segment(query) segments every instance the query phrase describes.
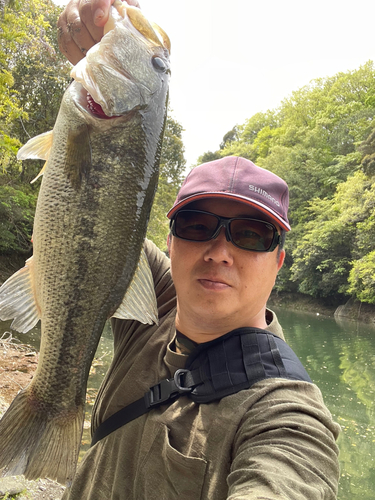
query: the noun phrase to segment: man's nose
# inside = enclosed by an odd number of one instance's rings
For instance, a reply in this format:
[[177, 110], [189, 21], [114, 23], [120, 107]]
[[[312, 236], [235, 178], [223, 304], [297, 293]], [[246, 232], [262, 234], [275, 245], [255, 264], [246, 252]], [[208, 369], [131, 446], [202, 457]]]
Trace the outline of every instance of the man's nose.
[[209, 244], [204, 256], [206, 261], [222, 262], [231, 265], [233, 262], [233, 258], [232, 251], [234, 247], [228, 238], [225, 227], [221, 227], [218, 235], [213, 239], [209, 240]]

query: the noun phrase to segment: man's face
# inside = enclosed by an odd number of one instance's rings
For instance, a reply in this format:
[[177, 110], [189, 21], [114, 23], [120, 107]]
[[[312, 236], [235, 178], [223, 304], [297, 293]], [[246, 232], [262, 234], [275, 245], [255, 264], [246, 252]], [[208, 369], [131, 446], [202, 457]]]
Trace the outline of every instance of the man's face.
[[[171, 270], [177, 294], [177, 305], [176, 328], [197, 342], [207, 341], [240, 327], [252, 327], [265, 328], [265, 305], [273, 287], [278, 272], [283, 263], [285, 254], [283, 250], [277, 258], [278, 247], [272, 252], [255, 252], [242, 250], [226, 240], [224, 228], [222, 228], [218, 237], [206, 242], [197, 242], [182, 240], [176, 237], [171, 237], [169, 248], [171, 263]], [[272, 221], [258, 211], [238, 201], [211, 199], [205, 199], [191, 204], [185, 208], [202, 210], [226, 217], [246, 216]]]

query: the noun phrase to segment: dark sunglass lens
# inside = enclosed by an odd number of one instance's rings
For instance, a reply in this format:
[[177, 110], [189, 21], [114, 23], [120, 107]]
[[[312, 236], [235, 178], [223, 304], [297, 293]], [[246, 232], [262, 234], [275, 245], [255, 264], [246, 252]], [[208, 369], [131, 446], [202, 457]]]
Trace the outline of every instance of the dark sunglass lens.
[[218, 220], [215, 216], [208, 214], [192, 211], [181, 211], [176, 215], [174, 227], [176, 236], [185, 239], [195, 241], [200, 241], [209, 240], [214, 233], [218, 224]]
[[274, 235], [274, 231], [271, 225], [258, 221], [244, 219], [232, 220], [230, 225], [231, 235], [234, 244], [241, 248], [258, 251], [267, 251], [270, 247], [272, 243]]

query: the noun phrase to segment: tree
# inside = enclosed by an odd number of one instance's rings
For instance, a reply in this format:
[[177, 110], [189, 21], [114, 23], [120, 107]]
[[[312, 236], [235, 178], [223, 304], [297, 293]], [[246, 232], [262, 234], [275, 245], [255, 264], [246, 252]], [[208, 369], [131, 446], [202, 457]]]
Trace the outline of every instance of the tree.
[[[289, 184], [290, 196], [289, 219], [293, 229], [287, 239], [286, 246], [288, 258], [276, 284], [278, 290], [293, 290], [296, 286], [303, 293], [321, 297], [337, 297], [349, 293], [349, 276], [355, 261], [362, 259], [361, 276], [366, 266], [371, 273], [371, 258], [365, 256], [375, 247], [370, 201], [363, 208], [363, 199], [370, 200], [372, 195], [371, 178], [375, 171], [375, 71], [374, 64], [370, 61], [359, 69], [312, 81], [283, 100], [278, 108], [264, 113], [257, 113], [237, 128], [237, 139], [225, 143], [224, 149], [218, 152], [222, 156], [233, 155], [242, 156], [282, 177]], [[357, 215], [350, 209], [351, 203], [355, 208]], [[346, 196], [346, 190], [353, 198]]]
[[[41, 168], [41, 163], [34, 160], [20, 162], [16, 161], [16, 153], [20, 146], [30, 138], [53, 128], [63, 95], [69, 80], [69, 65], [58, 49], [56, 22], [61, 10], [50, 0], [27, 0], [22, 4], [16, 1], [4, 8], [4, 14], [0, 21], [0, 134], [0, 159], [3, 172], [0, 181], [0, 253], [25, 252], [29, 251], [36, 200], [39, 187], [38, 183], [30, 186], [30, 182]], [[148, 236], [164, 249], [168, 232], [168, 222], [165, 214], [173, 203], [181, 182], [185, 165], [181, 124], [168, 117], [161, 157], [159, 186], [152, 211]]]
[[209, 162], [222, 158], [220, 151], [212, 152], [210, 151], [208, 151], [206, 152], [198, 158], [197, 163], [197, 165], [199, 165], [204, 163]]
[[358, 149], [364, 156], [361, 162], [364, 172], [368, 175], [375, 175], [375, 127], [367, 138], [360, 145]]
[[[298, 282], [300, 292], [318, 297], [336, 296], [340, 294], [355, 294], [358, 299], [371, 298], [371, 280], [370, 276], [373, 269], [373, 257], [371, 253], [375, 244], [375, 183], [362, 172], [358, 171], [344, 183], [339, 185], [333, 198], [315, 199], [310, 202], [309, 209], [312, 219], [306, 223], [305, 233], [296, 244], [293, 254], [294, 262], [291, 268], [292, 279]], [[375, 298], [375, 288], [372, 292]]]
[[359, 301], [368, 303], [375, 304], [375, 252], [374, 250], [360, 259], [354, 262], [349, 277], [349, 281], [350, 287], [348, 288], [348, 292], [354, 295]]
[[[30, 137], [52, 128], [58, 111], [64, 87], [68, 79], [68, 65], [57, 49], [56, 21], [61, 9], [49, 0], [27, 0], [22, 3], [16, 0], [5, 5], [0, 19], [0, 160], [2, 173], [0, 180], [0, 253], [26, 253], [30, 252], [33, 219], [39, 186], [30, 186], [29, 182], [40, 168], [40, 162], [27, 162], [29, 169], [28, 175], [24, 176], [25, 163], [16, 161], [16, 154], [20, 146]], [[45, 75], [51, 75], [49, 92], [46, 98], [43, 88], [46, 80]], [[41, 120], [43, 113], [48, 116], [48, 120]]]
[[182, 134], [183, 128], [177, 121], [168, 116], [166, 124], [160, 163], [160, 170], [158, 187], [151, 213], [147, 236], [150, 239], [163, 251], [167, 251], [167, 238], [169, 231], [169, 221], [166, 215], [172, 206], [174, 202], [183, 179], [185, 166], [186, 162], [184, 158], [184, 149], [182, 141]]
[[[7, 66], [7, 70], [11, 76], [11, 84], [7, 89], [7, 93], [2, 94], [3, 100], [7, 94], [11, 95], [17, 105], [17, 110], [10, 113], [4, 109], [3, 114], [7, 116], [3, 123], [3, 138], [6, 130], [7, 142], [15, 146], [11, 149], [5, 145], [0, 149], [3, 173], [9, 174], [3, 182], [20, 183], [29, 183], [40, 168], [40, 162], [17, 162], [15, 156], [18, 148], [30, 138], [53, 128], [63, 93], [69, 81], [69, 64], [59, 51], [57, 45], [56, 22], [61, 9], [49, 0], [28, 0], [23, 4], [14, 2], [13, 7], [6, 7], [4, 17], [1, 21], [2, 32], [0, 53]], [[24, 179], [25, 167], [29, 170]], [[21, 169], [21, 176], [16, 175]]]

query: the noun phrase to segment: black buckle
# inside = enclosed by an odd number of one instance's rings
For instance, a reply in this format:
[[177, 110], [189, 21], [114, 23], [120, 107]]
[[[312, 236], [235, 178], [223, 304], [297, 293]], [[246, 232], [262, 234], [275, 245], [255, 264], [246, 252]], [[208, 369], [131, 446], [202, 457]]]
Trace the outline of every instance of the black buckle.
[[184, 387], [182, 384], [182, 376], [190, 371], [183, 369], [178, 369], [175, 373], [173, 379], [167, 379], [163, 380], [154, 386], [150, 388], [149, 392], [144, 395], [145, 403], [148, 408], [156, 405], [161, 404], [169, 400], [177, 397], [182, 394], [185, 394], [192, 391], [193, 387]]

